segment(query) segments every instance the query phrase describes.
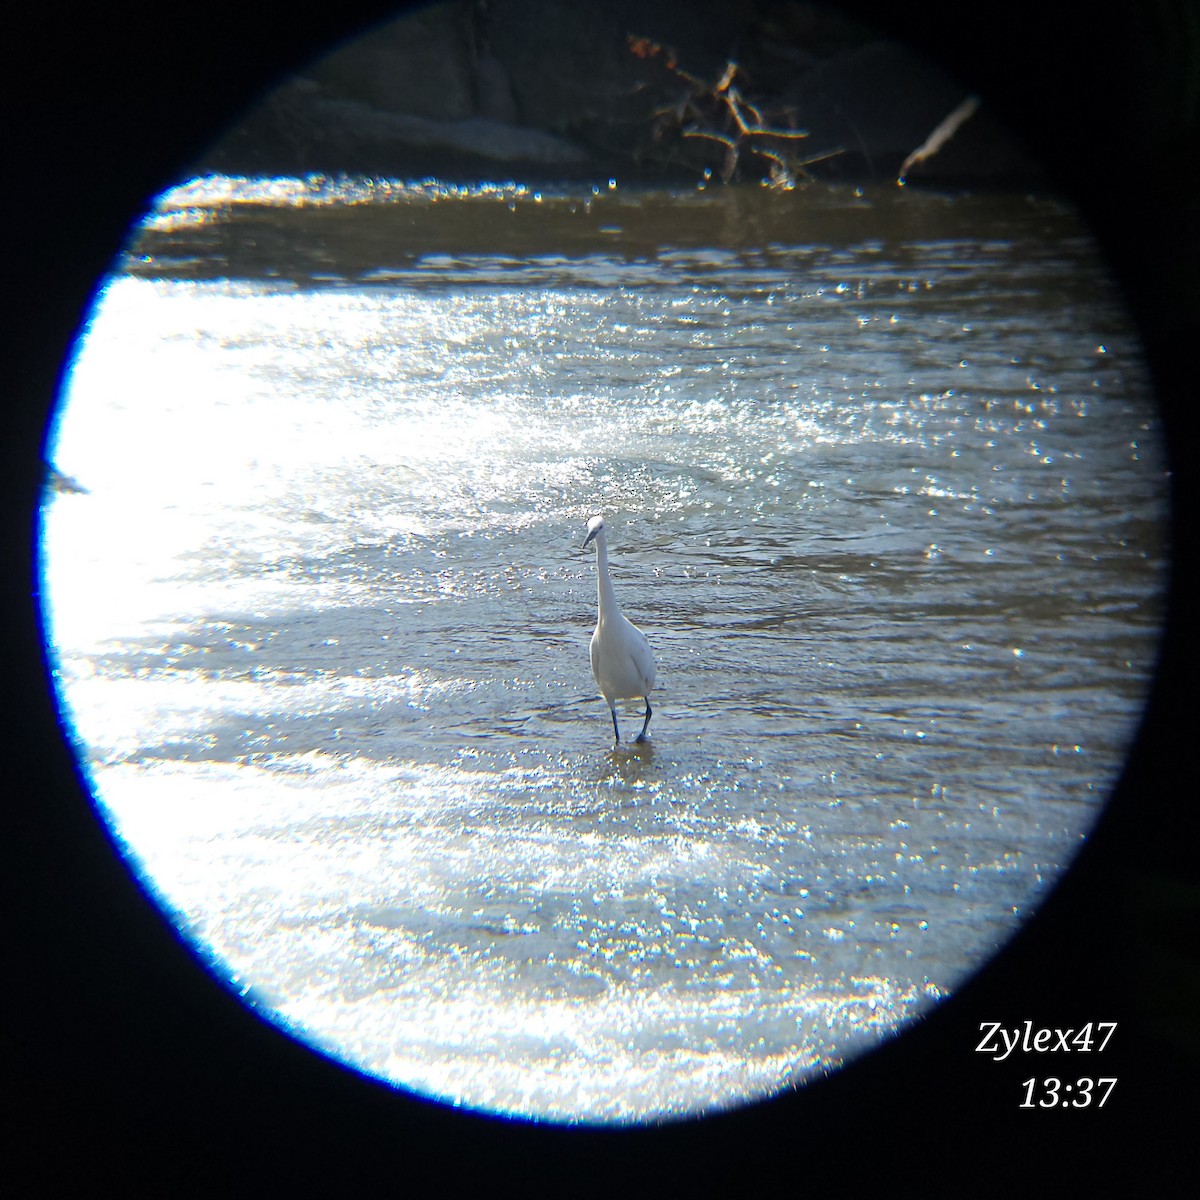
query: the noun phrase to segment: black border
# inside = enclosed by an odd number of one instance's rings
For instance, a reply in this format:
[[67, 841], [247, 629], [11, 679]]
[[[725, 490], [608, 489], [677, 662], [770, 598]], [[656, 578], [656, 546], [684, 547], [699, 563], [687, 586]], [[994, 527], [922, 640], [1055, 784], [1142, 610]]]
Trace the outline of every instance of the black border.
[[[824, 1081], [765, 1105], [658, 1129], [601, 1132], [514, 1123], [441, 1109], [365, 1081], [279, 1036], [203, 974], [113, 855], [59, 732], [40, 657], [32, 549], [40, 443], [64, 358], [96, 284], [143, 208], [258, 91], [318, 50], [393, 11], [378, 0], [347, 0], [324, 14], [261, 0], [213, 0], [201, 7], [138, 3], [110, 6], [13, 6], [6, 11], [2, 109], [6, 291], [2, 324], [5, 656], [4, 719], [9, 910], [17, 934], [6, 955], [15, 1014], [9, 1018], [4, 1084], [16, 1148], [3, 1173], [47, 1193], [103, 1184], [166, 1195], [422, 1193], [504, 1183], [535, 1190], [717, 1193], [888, 1184], [901, 1195], [962, 1188], [1147, 1188], [1196, 1158], [1194, 1089], [1200, 1057], [1195, 919], [1197, 819], [1187, 734], [1194, 702], [1183, 625], [1193, 608], [1186, 570], [1175, 570], [1163, 661], [1146, 720], [1115, 799], [1076, 865], [1031, 925], [977, 978], [911, 1033]], [[1090, 5], [988, 0], [965, 17], [961, 0], [926, 0], [906, 6], [849, 2], [845, 6], [910, 39], [971, 83], [1038, 148], [1090, 221], [1130, 299], [1155, 376], [1172, 453], [1175, 563], [1192, 558], [1190, 406], [1197, 398], [1191, 359], [1200, 342], [1200, 230], [1195, 97], [1200, 71], [1200, 17], [1192, 0]], [[1026, 1058], [998, 1065], [973, 1052], [981, 1020], [1058, 1025], [1117, 1019], [1120, 1028], [1105, 1056], [1071, 1061], [1069, 1070], [1121, 1079], [1105, 1111], [1019, 1111], [1019, 1080], [1048, 1070]]]

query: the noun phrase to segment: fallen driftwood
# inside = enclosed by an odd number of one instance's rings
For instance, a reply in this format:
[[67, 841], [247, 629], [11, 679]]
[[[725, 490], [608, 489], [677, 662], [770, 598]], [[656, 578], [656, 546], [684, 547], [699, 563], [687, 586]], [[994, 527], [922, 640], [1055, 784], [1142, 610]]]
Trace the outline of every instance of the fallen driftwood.
[[914, 165], [933, 157], [954, 135], [958, 130], [978, 109], [980, 102], [978, 97], [973, 95], [968, 97], [937, 125], [926, 140], [904, 160], [899, 171], [898, 182], [904, 185], [909, 169]]

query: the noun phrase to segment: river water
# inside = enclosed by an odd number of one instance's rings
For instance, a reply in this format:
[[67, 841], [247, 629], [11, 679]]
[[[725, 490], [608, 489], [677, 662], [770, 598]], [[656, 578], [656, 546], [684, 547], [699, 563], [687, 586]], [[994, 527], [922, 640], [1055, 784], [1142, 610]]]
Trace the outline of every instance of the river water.
[[[83, 490], [47, 493], [41, 542], [48, 641], [67, 728], [130, 865], [212, 970], [267, 1019], [352, 1068], [458, 1105], [561, 1121], [640, 1121], [706, 1111], [773, 1094], [863, 1053], [953, 991], [1033, 914], [1092, 828], [1121, 767], [1154, 667], [1165, 573], [1165, 467], [1155, 406], [1137, 341], [1094, 247], [1066, 205], [1028, 196], [947, 198], [898, 190], [632, 192], [608, 183], [543, 194], [511, 184], [465, 189], [359, 180], [203, 179], [162, 196], [99, 293], [60, 402], [47, 453]], [[648, 635], [659, 665], [649, 742], [616, 747], [588, 666], [596, 561], [580, 544], [592, 513], [605, 513], [617, 598]], [[634, 702], [622, 708], [623, 733], [641, 725]]]

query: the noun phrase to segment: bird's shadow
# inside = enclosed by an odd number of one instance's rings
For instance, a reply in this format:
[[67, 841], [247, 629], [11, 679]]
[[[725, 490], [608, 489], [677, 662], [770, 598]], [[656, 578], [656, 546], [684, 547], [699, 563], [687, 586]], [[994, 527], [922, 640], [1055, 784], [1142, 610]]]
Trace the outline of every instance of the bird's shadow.
[[648, 740], [643, 742], [622, 742], [614, 744], [603, 757], [602, 762], [608, 769], [609, 775], [619, 777], [626, 782], [637, 782], [642, 776], [644, 769], [654, 763], [654, 748], [652, 742]]

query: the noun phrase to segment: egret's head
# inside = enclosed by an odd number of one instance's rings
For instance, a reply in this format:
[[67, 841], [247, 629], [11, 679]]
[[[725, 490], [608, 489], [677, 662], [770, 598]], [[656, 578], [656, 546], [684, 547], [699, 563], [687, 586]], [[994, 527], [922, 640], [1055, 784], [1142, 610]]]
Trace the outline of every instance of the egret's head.
[[599, 535], [604, 532], [604, 521], [602, 515], [595, 515], [588, 520], [587, 525], [587, 535], [583, 544], [585, 548]]

